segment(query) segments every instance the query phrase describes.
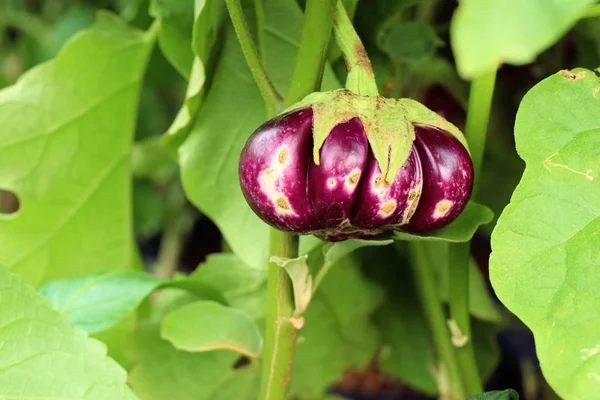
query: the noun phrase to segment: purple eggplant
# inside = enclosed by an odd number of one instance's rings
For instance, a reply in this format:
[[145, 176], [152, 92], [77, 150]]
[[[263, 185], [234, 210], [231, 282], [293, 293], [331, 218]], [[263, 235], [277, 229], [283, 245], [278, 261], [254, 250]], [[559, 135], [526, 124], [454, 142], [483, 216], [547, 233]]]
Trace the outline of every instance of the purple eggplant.
[[239, 169], [241, 189], [252, 210], [265, 222], [278, 229], [303, 234], [313, 234], [325, 240], [332, 241], [376, 236], [386, 231], [397, 229], [419, 232], [437, 229], [451, 221], [462, 211], [470, 194], [473, 177], [469, 154], [460, 142], [451, 135], [440, 129], [416, 127], [416, 139], [406, 161], [392, 182], [388, 183], [383, 179], [381, 170], [371, 150], [360, 118], [353, 118], [334, 127], [319, 150], [320, 162], [316, 165], [313, 158], [313, 112], [311, 107], [284, 114], [265, 123], [252, 134], [242, 151]]
[[435, 127], [426, 127], [416, 126], [415, 131], [416, 138], [414, 143], [420, 157], [423, 176], [423, 187], [420, 200], [414, 214], [407, 225], [401, 226], [402, 230], [410, 232], [426, 232], [442, 228], [454, 220], [464, 209], [472, 192], [473, 186], [473, 165], [469, 154], [463, 145], [453, 136], [447, 132]]

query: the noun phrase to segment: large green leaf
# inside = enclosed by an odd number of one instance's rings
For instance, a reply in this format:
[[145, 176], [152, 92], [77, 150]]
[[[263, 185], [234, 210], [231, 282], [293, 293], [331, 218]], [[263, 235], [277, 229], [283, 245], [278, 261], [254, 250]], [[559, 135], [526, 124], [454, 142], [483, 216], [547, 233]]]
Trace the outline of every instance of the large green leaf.
[[588, 70], [562, 71], [546, 79], [530, 90], [521, 103], [515, 125], [515, 135], [518, 153], [526, 162], [525, 172], [509, 204], [502, 214], [492, 235], [492, 253], [490, 261], [490, 277], [499, 299], [532, 330], [536, 341], [536, 349], [544, 375], [553, 388], [562, 398], [582, 400], [597, 398], [600, 388], [600, 310], [598, 306], [597, 283], [600, 279], [600, 241], [598, 234], [600, 227], [600, 185], [598, 179], [600, 152], [600, 106], [599, 91], [600, 83], [594, 72]]
[[[252, 132], [267, 119], [265, 107], [239, 47], [233, 28], [229, 24], [224, 33], [224, 43], [221, 56], [212, 83], [188, 138], [180, 148], [179, 154], [184, 187], [190, 200], [216, 223], [234, 252], [246, 263], [253, 266], [264, 265], [267, 260], [268, 227], [252, 211], [245, 201], [240, 189], [238, 175], [238, 163], [241, 149]], [[265, 31], [267, 48], [267, 65], [270, 76], [280, 91], [285, 93], [293, 69], [298, 40], [301, 31], [302, 15], [298, 5], [293, 0], [275, 0], [265, 9], [266, 17]], [[331, 71], [328, 67], [325, 73], [325, 88], [331, 88], [337, 85]]]
[[222, 349], [234, 351], [252, 358], [257, 358], [262, 348], [262, 338], [258, 328], [250, 316], [238, 309], [228, 307], [212, 301], [198, 301], [187, 305], [167, 315], [161, 325], [161, 337], [172, 343], [176, 348], [192, 352], [204, 352]]
[[130, 374], [130, 383], [134, 391], [141, 400], [233, 400], [256, 400], [256, 372], [253, 366], [236, 369], [234, 367], [240, 355], [230, 351], [215, 351], [200, 353], [191, 353], [175, 349], [169, 342], [160, 338], [158, 324], [148, 323], [141, 326], [137, 333], [133, 342], [133, 352], [136, 362]]
[[464, 78], [472, 78], [483, 73], [494, 70], [502, 63], [506, 62], [512, 64], [520, 65], [532, 62], [536, 56], [549, 47], [565, 33], [579, 18], [587, 6], [595, 2], [595, 0], [490, 0], [485, 1], [475, 0], [462, 0], [452, 19], [450, 37], [459, 72]]
[[30, 70], [15, 85], [0, 92], [0, 118], [3, 122], [0, 132], [0, 187], [16, 192], [22, 206], [15, 216], [0, 216], [0, 261], [22, 276], [27, 282], [37, 285], [55, 277], [63, 277], [130, 268], [132, 261], [131, 199], [129, 157], [140, 86], [146, 60], [153, 42], [150, 37], [129, 28], [112, 15], [101, 12], [94, 27], [77, 35], [70, 40], [56, 59]]
[[0, 354], [0, 399], [34, 399], [132, 400], [136, 398], [126, 384], [127, 377], [125, 371], [115, 362], [106, 356], [106, 347], [96, 340], [89, 338], [86, 333], [70, 326], [68, 322], [52, 309], [48, 301], [36, 293], [34, 289], [4, 267], [0, 267], [0, 341], [3, 345]]

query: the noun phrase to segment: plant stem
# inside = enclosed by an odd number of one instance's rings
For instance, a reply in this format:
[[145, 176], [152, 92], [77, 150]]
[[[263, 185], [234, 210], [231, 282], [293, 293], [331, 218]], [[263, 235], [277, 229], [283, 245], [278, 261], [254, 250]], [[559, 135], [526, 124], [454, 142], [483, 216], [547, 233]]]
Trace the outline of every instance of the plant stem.
[[243, 53], [252, 75], [256, 82], [270, 115], [274, 115], [279, 109], [281, 101], [281, 97], [269, 79], [264, 66], [260, 59], [256, 46], [253, 41], [250, 31], [246, 22], [240, 0], [225, 0], [228, 10], [231, 19], [239, 42]]
[[[450, 333], [446, 321], [446, 317], [443, 310], [441, 301], [438, 295], [438, 289], [432, 267], [427, 256], [427, 243], [416, 241], [410, 243], [414, 276], [423, 308], [431, 333], [437, 355], [441, 361], [444, 369], [438, 371], [438, 375], [446, 372], [450, 386], [450, 393], [439, 393], [442, 395], [451, 395], [453, 399], [461, 400], [466, 397], [463, 389], [460, 368], [453, 346], [450, 339]], [[445, 390], [441, 386], [440, 391]]]
[[[265, 341], [263, 352], [263, 364], [259, 400], [285, 400], [289, 389], [293, 365], [297, 336], [302, 323], [298, 318], [294, 318], [294, 303], [292, 285], [285, 270], [271, 261], [268, 267], [268, 299]], [[290, 106], [320, 88], [327, 49], [327, 44], [331, 33], [334, 5], [334, 0], [307, 0], [302, 35], [291, 84], [285, 104]], [[298, 257], [298, 236], [271, 228], [269, 252], [270, 257], [293, 258]]]
[[[449, 283], [450, 287], [450, 317], [467, 340], [465, 345], [457, 348], [457, 354], [466, 391], [469, 397], [481, 393], [483, 389], [473, 350], [471, 332], [469, 304], [469, 278], [470, 256], [470, 242], [451, 244], [449, 248], [449, 263], [451, 270]], [[465, 134], [470, 150], [475, 172], [473, 193], [472, 197], [476, 199], [479, 180], [481, 173], [488, 125], [496, 76], [496, 70], [477, 77], [471, 84]]]
[[153, 273], [160, 278], [170, 278], [177, 269], [180, 256], [183, 245], [183, 241], [192, 227], [193, 217], [186, 207], [186, 197], [179, 181], [170, 184], [166, 197], [166, 204], [165, 219], [167, 222], [162, 237], [158, 254], [156, 267]]
[[257, 29], [257, 33], [258, 51], [260, 59], [263, 64], [266, 64], [266, 40], [264, 27], [265, 23], [265, 16], [263, 0], [254, 0], [254, 4], [256, 17]]
[[480, 180], [488, 126], [496, 77], [496, 72], [495, 70], [475, 78], [471, 83], [467, 116], [465, 130], [465, 134], [469, 147], [473, 163], [475, 173], [474, 182], [473, 197], [476, 197], [477, 192]]
[[305, 8], [305, 17], [300, 46], [296, 58], [296, 63], [288, 93], [286, 97], [284, 107], [289, 106], [301, 100], [307, 95], [320, 89], [324, 68], [328, 47], [329, 39], [332, 30], [335, 0], [324, 0], [322, 1], [308, 1]]
[[378, 96], [378, 90], [371, 64], [366, 51], [350, 20], [342, 3], [341, 0], [337, 2], [336, 11], [334, 22], [334, 31], [336, 40], [343, 54], [348, 72], [346, 87], [359, 95]]

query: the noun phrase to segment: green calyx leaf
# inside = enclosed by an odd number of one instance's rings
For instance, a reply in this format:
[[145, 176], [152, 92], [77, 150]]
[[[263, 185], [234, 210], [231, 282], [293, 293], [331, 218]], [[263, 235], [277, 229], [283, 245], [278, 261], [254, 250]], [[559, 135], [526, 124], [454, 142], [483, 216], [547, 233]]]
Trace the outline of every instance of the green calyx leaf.
[[285, 112], [295, 111], [303, 108], [311, 107], [313, 111], [313, 155], [315, 164], [320, 165], [320, 150], [326, 139], [335, 126], [355, 118], [359, 118], [363, 126], [372, 151], [387, 182], [391, 183], [408, 158], [415, 136], [414, 125], [426, 125], [433, 126], [446, 130], [459, 139], [466, 148], [467, 146], [463, 133], [455, 126], [417, 101], [409, 99], [393, 99], [380, 96], [368, 96], [358, 95], [346, 89], [339, 89], [333, 91], [312, 93], [296, 104], [289, 108]]

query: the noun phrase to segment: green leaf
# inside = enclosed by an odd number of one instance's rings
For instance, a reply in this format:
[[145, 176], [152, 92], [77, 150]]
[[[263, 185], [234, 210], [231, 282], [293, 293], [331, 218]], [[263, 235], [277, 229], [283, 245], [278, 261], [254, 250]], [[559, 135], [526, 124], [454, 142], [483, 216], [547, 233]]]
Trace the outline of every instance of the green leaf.
[[[190, 200], [218, 226], [234, 252], [247, 264], [255, 267], [267, 264], [268, 228], [252, 211], [244, 199], [239, 185], [238, 166], [240, 152], [250, 134], [266, 120], [266, 112], [262, 99], [247, 67], [232, 27], [228, 24], [224, 34], [224, 44], [212, 83], [189, 136], [179, 150], [179, 157], [184, 188]], [[280, 92], [285, 93], [293, 70], [302, 21], [302, 14], [296, 2], [291, 0], [284, 0], [271, 3], [265, 8], [267, 56], [268, 73]], [[324, 85], [326, 89], [338, 85], [329, 67], [325, 72]]]
[[65, 315], [71, 324], [90, 333], [95, 333], [103, 331], [119, 323], [134, 311], [149, 294], [156, 289], [172, 287], [183, 289], [199, 298], [209, 299], [220, 302], [225, 302], [224, 298], [215, 288], [197, 281], [189, 279], [181, 279], [163, 280], [143, 272], [119, 272], [115, 273], [99, 274], [69, 279], [53, 280], [38, 290], [41, 294], [50, 299], [53, 306], [58, 312]]
[[242, 311], [231, 307], [227, 307], [215, 302], [207, 301], [199, 301], [187, 305], [167, 315], [161, 325], [161, 337], [169, 341], [178, 349], [194, 352], [204, 352], [222, 349], [231, 350], [254, 359], [259, 356], [262, 346], [262, 337], [254, 321]]
[[517, 392], [512, 389], [507, 389], [502, 391], [496, 391], [486, 392], [469, 398], [468, 400], [519, 400], [519, 396]]
[[267, 306], [266, 301], [266, 271], [252, 268], [239, 259], [238, 257], [231, 253], [219, 253], [208, 256], [206, 261], [198, 266], [195, 271], [191, 274], [190, 278], [204, 284], [215, 288], [221, 292], [231, 306], [242, 310], [255, 319], [259, 319], [265, 316]]
[[230, 351], [214, 351], [199, 353], [192, 353], [175, 349], [169, 342], [160, 338], [158, 325], [154, 323], [147, 323], [140, 327], [133, 343], [133, 353], [136, 363], [132, 369], [129, 379], [133, 390], [141, 400], [168, 400], [172, 399], [183, 400], [256, 400], [256, 394], [258, 390], [256, 383], [257, 372], [253, 365], [241, 368], [234, 368], [240, 355]]
[[189, 79], [194, 57], [191, 44], [192, 40], [192, 30], [194, 22], [194, 0], [151, 0], [149, 11], [150, 15], [160, 21], [160, 30], [158, 36], [158, 41], [161, 49], [164, 55], [180, 74], [187, 79]]
[[41, 65], [24, 74], [17, 84], [0, 92], [0, 119], [3, 123], [0, 133], [0, 186], [16, 193], [20, 200], [21, 209], [15, 216], [0, 216], [0, 261], [22, 276], [26, 282], [37, 285], [57, 277], [64, 277], [131, 268], [133, 243], [131, 224], [131, 200], [129, 156], [141, 80], [152, 43], [151, 38], [131, 29], [110, 14], [100, 13], [94, 27], [77, 35], [68, 42], [55, 60]]
[[203, 89], [207, 78], [207, 72], [212, 65], [211, 61], [217, 39], [217, 34], [224, 18], [224, 2], [219, 0], [194, 0], [194, 19], [191, 44], [194, 55], [191, 70], [188, 77], [189, 82], [183, 105], [168, 130], [163, 137], [163, 141], [168, 150], [175, 153], [188, 135], [205, 93]]
[[457, 219], [442, 229], [421, 235], [411, 234], [404, 232], [395, 232], [393, 237], [397, 240], [406, 240], [410, 241], [417, 240], [451, 242], [466, 242], [470, 240], [480, 226], [489, 223], [493, 218], [493, 214], [491, 210], [485, 206], [478, 204], [470, 200], [466, 207]]
[[0, 398], [9, 399], [63, 399], [101, 400], [109, 398], [116, 400], [135, 400], [136, 398], [126, 384], [127, 377], [125, 371], [115, 362], [106, 356], [106, 347], [96, 340], [89, 338], [85, 332], [72, 328], [66, 320], [53, 310], [47, 300], [36, 293], [34, 289], [4, 267], [0, 267], [0, 340], [3, 344], [0, 354]]
[[552, 1], [538, 0], [489, 0], [484, 2], [477, 0], [462, 0], [452, 18], [450, 36], [459, 74], [465, 78], [472, 78], [495, 69], [505, 62], [516, 65], [522, 65], [532, 62], [538, 54], [545, 50], [566, 33], [582, 14], [586, 8], [596, 0], [556, 0]]
[[378, 46], [384, 53], [388, 54], [393, 63], [406, 63], [413, 64], [422, 62], [431, 58], [435, 54], [437, 47], [442, 43], [432, 26], [422, 21], [411, 21], [395, 24], [380, 32], [377, 39]]
[[91, 333], [96, 333], [105, 330], [118, 323], [138, 307], [142, 300], [160, 284], [161, 280], [151, 275], [135, 272], [120, 272], [122, 273], [101, 274], [69, 279], [53, 280], [38, 290], [41, 294], [51, 300], [53, 308], [66, 317], [72, 325]]
[[594, 399], [600, 391], [600, 347], [597, 334], [600, 330], [600, 311], [597, 304], [597, 282], [600, 278], [598, 263], [600, 256], [598, 233], [600, 229], [600, 192], [598, 162], [600, 155], [600, 102], [598, 94], [600, 83], [593, 71], [579, 69], [574, 71], [561, 71], [542, 81], [527, 93], [519, 108], [515, 125], [515, 136], [518, 154], [527, 162], [525, 172], [509, 204], [502, 214], [492, 235], [492, 253], [490, 261], [490, 278], [499, 299], [531, 329], [535, 337], [537, 354], [546, 379], [559, 396], [569, 399]]

